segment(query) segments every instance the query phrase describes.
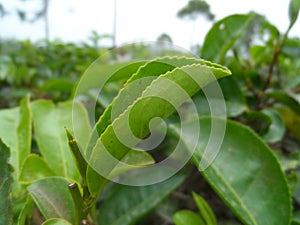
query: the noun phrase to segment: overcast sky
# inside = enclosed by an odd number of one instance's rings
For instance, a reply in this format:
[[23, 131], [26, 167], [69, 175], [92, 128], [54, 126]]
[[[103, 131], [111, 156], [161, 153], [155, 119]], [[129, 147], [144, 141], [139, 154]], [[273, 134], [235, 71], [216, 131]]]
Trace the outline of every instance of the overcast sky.
[[[130, 43], [136, 41], [155, 41], [158, 36], [163, 33], [169, 34], [172, 38], [175, 45], [186, 48], [193, 44], [197, 43], [201, 44], [205, 35], [212, 24], [203, 19], [199, 19], [195, 22], [178, 19], [175, 15], [189, 0], [117, 0], [117, 44]], [[114, 0], [50, 0], [49, 12], [50, 26], [50, 39], [59, 38], [65, 41], [86, 41], [92, 30], [96, 30], [100, 34], [112, 34], [113, 28], [113, 24]], [[265, 15], [268, 19], [283, 32], [288, 26], [288, 15], [287, 15], [289, 0], [206, 0], [211, 6], [212, 12], [216, 14], [218, 20], [228, 15], [236, 13], [246, 13], [252, 10]], [[0, 25], [1, 37], [13, 37], [21, 39], [29, 38], [36, 40], [44, 37], [44, 30], [42, 21], [32, 24], [21, 23], [14, 12], [17, 7], [33, 11], [39, 8], [40, 4], [40, 0], [28, 0], [25, 3], [19, 0], [0, 0], [11, 14], [0, 20]], [[298, 20], [291, 32], [291, 36], [300, 36], [300, 21]]]

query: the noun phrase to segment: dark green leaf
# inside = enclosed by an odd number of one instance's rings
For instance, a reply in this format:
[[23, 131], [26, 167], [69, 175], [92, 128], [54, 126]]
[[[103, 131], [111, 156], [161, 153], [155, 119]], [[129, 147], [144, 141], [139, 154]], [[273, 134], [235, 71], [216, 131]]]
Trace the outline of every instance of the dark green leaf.
[[252, 20], [254, 16], [252, 13], [247, 15], [232, 15], [225, 18], [215, 23], [206, 36], [201, 51], [201, 57], [215, 62], [223, 62], [225, 56], [228, 50], [233, 47], [234, 44], [243, 33]]
[[[291, 219], [291, 212], [292, 212], [290, 191], [284, 174], [280, 166], [278, 161], [268, 146], [252, 131], [247, 127], [232, 121], [227, 121], [225, 135], [217, 155], [213, 162], [206, 169], [201, 166], [207, 159], [203, 152], [207, 146], [207, 143], [211, 134], [211, 123], [213, 119], [215, 125], [224, 123], [225, 121], [215, 118], [204, 118], [199, 120], [201, 127], [199, 143], [193, 158], [206, 179], [217, 193], [240, 219], [244, 224], [251, 225], [262, 225], [269, 224], [276, 225], [289, 224]], [[189, 149], [189, 139], [183, 138], [186, 143], [187, 148]], [[182, 135], [182, 137], [188, 137], [193, 130]], [[177, 134], [180, 134], [180, 130], [173, 127]], [[218, 129], [218, 135], [223, 134]], [[220, 136], [219, 139], [224, 136]]]
[[76, 140], [74, 138], [70, 131], [67, 128], [66, 131], [69, 142], [70, 149], [76, 161], [76, 164], [79, 171], [84, 181], [86, 178], [87, 164], [86, 160], [83, 156], [83, 152], [81, 152]]

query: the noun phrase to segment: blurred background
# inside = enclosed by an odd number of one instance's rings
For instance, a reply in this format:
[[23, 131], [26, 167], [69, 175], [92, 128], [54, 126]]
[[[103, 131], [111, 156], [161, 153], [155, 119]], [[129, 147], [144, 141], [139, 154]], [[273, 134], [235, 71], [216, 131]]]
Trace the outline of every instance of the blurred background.
[[[253, 11], [263, 15], [281, 31], [285, 31], [289, 22], [285, 12], [288, 10], [288, 0], [263, 0], [244, 1], [228, 0], [222, 1], [212, 0], [206, 1], [210, 8], [200, 10], [188, 9], [183, 14], [179, 14], [180, 10], [188, 6], [188, 0], [154, 0], [150, 1], [132, 0], [29, 0], [0, 0], [0, 27], [2, 39], [12, 38], [17, 39], [29, 39], [34, 41], [46, 38], [52, 41], [59, 39], [64, 42], [94, 42], [98, 37], [100, 45], [107, 47], [140, 41], [155, 41], [163, 34], [167, 34], [175, 45], [188, 49], [192, 46], [202, 44], [205, 35], [214, 22], [226, 16], [237, 13], [246, 13]], [[300, 36], [300, 21], [298, 20], [289, 36]], [[207, 12], [211, 13], [211, 17], [208, 16]]]
[[[205, 44], [205, 38], [214, 23], [232, 14], [246, 14], [250, 12], [256, 15], [250, 25], [245, 28], [242, 36], [235, 45], [235, 55], [237, 50], [241, 51], [241, 55], [252, 64], [253, 59], [258, 57], [249, 55], [264, 46], [265, 59], [271, 60], [273, 46], [288, 29], [290, 23], [288, 15], [289, 1], [285, 0], [244, 1], [228, 0], [221, 1], [213, 0], [206, 1], [198, 0], [155, 0], [149, 1], [131, 0], [12, 0], [0, 0], [0, 107], [11, 107], [16, 106], [24, 95], [30, 94], [32, 100], [40, 98], [50, 98], [57, 101], [69, 99], [78, 80], [91, 63], [101, 56], [99, 60], [102, 64], [139, 58], [148, 59], [159, 56], [177, 54], [174, 50], [174, 46], [197, 57], [201, 57], [217, 62], [216, 60], [200, 53], [201, 49]], [[300, 36], [300, 19], [289, 30], [289, 38], [296, 38]], [[156, 48], [145, 46], [156, 41], [160, 41], [161, 45]], [[227, 27], [225, 36], [230, 37], [231, 28]], [[215, 39], [213, 43], [211, 47], [215, 47]], [[219, 35], [214, 35], [212, 39]]]

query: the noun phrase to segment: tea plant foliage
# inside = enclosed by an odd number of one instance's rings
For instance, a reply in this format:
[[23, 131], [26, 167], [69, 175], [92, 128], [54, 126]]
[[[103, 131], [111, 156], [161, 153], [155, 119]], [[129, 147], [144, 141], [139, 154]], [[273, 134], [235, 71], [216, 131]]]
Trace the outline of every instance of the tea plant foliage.
[[[262, 16], [255, 13], [231, 15], [215, 22], [207, 35], [199, 53], [203, 59], [183, 56], [177, 57], [160, 57], [148, 60], [114, 63], [114, 55], [108, 55], [87, 69], [86, 67], [99, 53], [88, 46], [82, 47], [53, 43], [49, 43], [46, 53], [44, 47], [36, 47], [29, 42], [22, 42], [1, 44], [6, 55], [1, 55], [0, 69], [1, 103], [5, 106], [13, 105], [25, 93], [31, 93], [31, 98], [27, 95], [21, 99], [18, 107], [0, 110], [0, 224], [26, 225], [33, 222], [46, 225], [91, 224], [126, 225], [143, 223], [157, 217], [167, 223], [199, 225], [211, 225], [222, 224], [215, 206], [208, 196], [217, 195], [226, 206], [222, 210], [230, 210], [236, 217], [227, 220], [232, 225], [238, 220], [247, 225], [291, 225], [299, 224], [300, 191], [299, 187], [300, 147], [300, 106], [299, 102], [300, 84], [300, 39], [288, 36], [298, 17], [300, 5], [300, 0], [291, 0], [288, 9], [289, 25], [284, 34]], [[152, 182], [169, 170], [154, 170], [127, 177], [123, 175], [134, 174], [139, 169], [153, 166], [160, 157], [165, 158], [179, 141], [191, 158], [179, 172], [161, 182]], [[167, 132], [164, 140], [154, 153], [142, 151], [136, 147], [142, 139], [147, 138], [151, 133], [150, 121], [157, 116], [165, 120]], [[217, 104], [219, 99], [213, 98], [208, 101], [205, 93], [216, 80], [223, 93], [227, 118], [211, 116], [211, 104]], [[96, 102], [95, 115], [90, 115], [85, 105], [66, 96], [76, 97], [77, 94], [88, 94], [89, 100]], [[206, 151], [212, 138], [222, 138], [220, 146], [212, 151]], [[114, 183], [109, 180], [122, 181], [134, 182], [138, 180], [150, 185], [134, 186]], [[199, 124], [200, 139], [196, 138], [196, 150], [192, 144], [194, 135], [193, 124]], [[98, 87], [99, 82], [106, 79], [111, 74], [100, 94], [88, 91]], [[224, 136], [210, 137], [215, 127], [224, 127]], [[200, 190], [205, 180], [213, 190]], [[86, 69], [86, 73], [76, 85], [75, 80]], [[186, 115], [186, 120], [181, 124], [179, 113]], [[133, 55], [138, 46], [122, 51], [130, 51]], [[107, 152], [118, 161], [107, 159]], [[197, 112], [192, 111], [191, 102], [195, 104]], [[8, 89], [11, 95], [4, 95]], [[36, 100], [41, 97], [50, 99]], [[99, 81], [99, 72], [103, 75]], [[181, 95], [179, 89], [186, 93]]]

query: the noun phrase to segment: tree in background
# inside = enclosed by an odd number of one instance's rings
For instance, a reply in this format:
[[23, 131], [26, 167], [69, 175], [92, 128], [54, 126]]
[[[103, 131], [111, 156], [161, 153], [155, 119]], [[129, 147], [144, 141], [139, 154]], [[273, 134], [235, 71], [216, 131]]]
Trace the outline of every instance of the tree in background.
[[162, 33], [159, 37], [158, 35], [157, 41], [162, 42], [171, 43], [172, 45], [173, 42], [171, 37], [169, 37], [171, 36], [165, 33]]
[[[49, 5], [50, 0], [41, 0], [41, 6], [34, 14], [33, 18], [28, 18], [26, 13], [25, 11], [21, 9], [17, 9], [17, 14], [18, 12], [19, 17], [22, 21], [35, 22], [38, 20], [42, 19], [44, 20], [45, 38], [47, 40], [49, 40], [50, 35], [49, 26], [49, 21], [48, 17]], [[20, 0], [24, 2], [28, 0]]]
[[[215, 17], [215, 15], [211, 12], [210, 7], [206, 1], [202, 0], [189, 0], [189, 1], [186, 6], [179, 10], [177, 14], [177, 17], [183, 19], [188, 19], [194, 21], [194, 25], [193, 26], [191, 35], [190, 40], [191, 49], [193, 49], [196, 47], [192, 46], [192, 39], [195, 29], [196, 22], [199, 16], [203, 16], [209, 21], [213, 21]], [[195, 48], [198, 49], [198, 47]]]
[[184, 7], [178, 11], [177, 16], [180, 18], [187, 18], [192, 20], [196, 20], [200, 15], [206, 16], [204, 17], [210, 21], [213, 21], [215, 17], [215, 15], [210, 11], [210, 7], [206, 1], [202, 0], [189, 0], [188, 4]]
[[7, 15], [7, 12], [4, 7], [2, 3], [0, 3], [0, 18], [2, 18]]

